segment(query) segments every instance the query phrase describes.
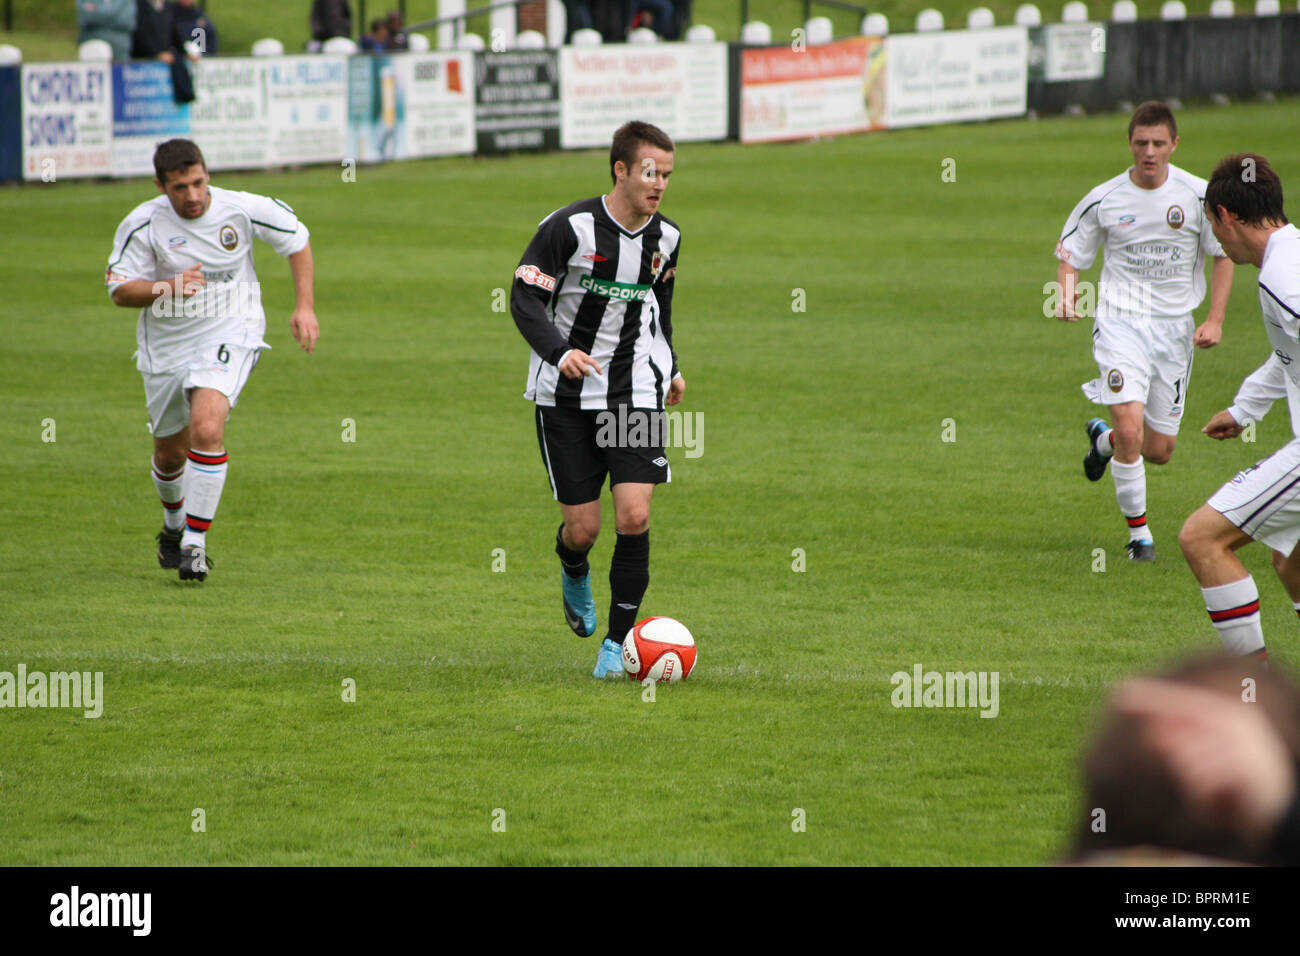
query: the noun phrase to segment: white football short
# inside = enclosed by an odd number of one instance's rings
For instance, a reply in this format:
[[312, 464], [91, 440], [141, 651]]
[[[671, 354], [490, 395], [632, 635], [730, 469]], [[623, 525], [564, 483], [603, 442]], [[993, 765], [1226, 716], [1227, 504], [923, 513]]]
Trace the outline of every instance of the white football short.
[[1300, 439], [1295, 439], [1270, 456], [1240, 472], [1214, 494], [1206, 503], [1252, 538], [1285, 555], [1290, 555], [1300, 538]]
[[221, 343], [214, 343], [202, 348], [195, 356], [191, 365], [158, 374], [142, 372], [145, 387], [150, 429], [154, 437], [160, 438], [179, 433], [190, 424], [190, 391], [195, 388], [211, 388], [226, 396], [232, 409], [236, 406], [241, 391], [258, 360], [261, 349]]
[[1189, 316], [1183, 319], [1095, 320], [1093, 332], [1093, 353], [1099, 368], [1099, 377], [1081, 386], [1085, 395], [1096, 404], [1113, 405], [1135, 401], [1143, 403], [1145, 422], [1154, 432], [1175, 437], [1180, 427], [1193, 358], [1194, 320]]

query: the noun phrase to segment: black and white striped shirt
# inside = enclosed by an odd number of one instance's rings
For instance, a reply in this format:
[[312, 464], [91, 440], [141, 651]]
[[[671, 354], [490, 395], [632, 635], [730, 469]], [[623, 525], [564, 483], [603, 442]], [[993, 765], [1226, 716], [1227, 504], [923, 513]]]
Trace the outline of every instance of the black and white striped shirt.
[[[677, 224], [657, 213], [637, 232], [628, 232], [608, 213], [603, 196], [572, 203], [544, 219], [516, 269], [510, 308], [517, 326], [532, 348], [526, 397], [545, 407], [555, 406], [599, 410], [625, 405], [638, 408], [663, 409], [669, 386], [678, 371], [672, 344], [671, 303], [681, 234]], [[568, 351], [577, 348], [587, 353], [601, 366], [602, 372], [574, 381], [563, 376], [556, 365]]]

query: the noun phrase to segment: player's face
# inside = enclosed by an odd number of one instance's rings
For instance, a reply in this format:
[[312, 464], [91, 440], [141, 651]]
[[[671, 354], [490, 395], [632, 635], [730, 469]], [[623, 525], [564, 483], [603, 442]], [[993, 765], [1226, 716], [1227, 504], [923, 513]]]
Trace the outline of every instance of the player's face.
[[[1206, 207], [1207, 217], [1215, 237], [1222, 247], [1224, 252], [1234, 263], [1241, 264], [1252, 261], [1250, 251], [1243, 241], [1238, 230], [1238, 224], [1229, 219], [1226, 210], [1214, 210], [1207, 202]], [[1226, 217], [1221, 219], [1220, 215]]]
[[1168, 127], [1163, 124], [1154, 126], [1135, 126], [1129, 142], [1134, 161], [1135, 177], [1137, 184], [1145, 188], [1156, 188], [1164, 183], [1167, 176], [1170, 156], [1178, 144], [1178, 138], [1172, 136]]
[[633, 168], [626, 171], [626, 176], [620, 180], [619, 185], [632, 211], [639, 217], [648, 218], [657, 212], [673, 168], [674, 154], [647, 144], [642, 144]]
[[201, 164], [195, 164], [181, 171], [164, 173], [167, 182], [155, 181], [160, 191], [166, 195], [178, 216], [187, 219], [194, 219], [204, 215], [212, 201], [208, 187], [209, 177], [206, 168]]

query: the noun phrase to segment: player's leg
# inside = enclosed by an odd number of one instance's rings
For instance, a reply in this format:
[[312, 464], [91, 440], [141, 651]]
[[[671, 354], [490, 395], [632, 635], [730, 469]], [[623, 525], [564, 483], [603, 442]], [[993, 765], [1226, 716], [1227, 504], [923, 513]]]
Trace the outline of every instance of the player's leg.
[[1111, 468], [1117, 503], [1129, 529], [1129, 541], [1125, 548], [1129, 558], [1136, 561], [1154, 561], [1154, 543], [1147, 519], [1147, 493], [1144, 460], [1142, 454], [1144, 439], [1144, 405], [1140, 402], [1129, 402], [1111, 407], [1115, 426], [1110, 437], [1114, 450], [1114, 460]]
[[553, 496], [560, 505], [563, 521], [556, 534], [555, 551], [561, 562], [562, 606], [566, 622], [580, 638], [594, 634], [598, 623], [590, 581], [588, 554], [599, 534], [601, 522], [600, 494], [606, 475], [604, 464], [596, 446], [593, 414], [573, 409], [538, 406], [534, 412], [539, 448]]
[[1275, 572], [1291, 599], [1295, 610], [1300, 616], [1300, 549], [1296, 549], [1289, 556], [1282, 552], [1276, 550], [1272, 551], [1272, 561]]
[[[655, 485], [671, 481], [671, 474], [664, 450], [667, 433], [665, 415], [660, 411], [632, 409], [619, 419], [630, 426], [617, 445], [607, 450], [615, 514], [616, 541], [610, 569], [611, 598], [608, 634], [602, 645], [602, 654], [607, 655], [611, 673], [614, 659], [618, 658], [618, 673], [622, 674], [621, 643], [634, 624], [649, 582], [650, 540], [649, 528], [651, 503]], [[601, 662], [594, 676], [601, 676]]]
[[189, 409], [184, 392], [184, 373], [160, 374], [143, 373], [150, 427], [153, 437], [153, 454], [151, 458], [151, 476], [163, 507], [163, 528], [156, 536], [158, 564], [165, 569], [175, 569], [179, 566], [181, 541], [184, 524], [184, 485], [186, 458], [188, 447], [188, 421]]
[[187, 452], [189, 473], [186, 498], [186, 526], [181, 545], [182, 557], [179, 576], [183, 579], [203, 580], [208, 572], [206, 534], [215, 518], [228, 473], [228, 456], [224, 447], [224, 426], [230, 411], [229, 399], [216, 389], [195, 387], [191, 392], [190, 447]]
[[1145, 461], [1159, 465], [1167, 464], [1173, 453], [1183, 416], [1194, 356], [1193, 340], [1195, 324], [1191, 317], [1181, 320], [1163, 320], [1151, 322], [1147, 329], [1151, 345], [1152, 368], [1144, 412], [1144, 431], [1142, 454]]
[[[1269, 457], [1244, 470], [1227, 482], [1186, 522], [1179, 538], [1190, 567], [1202, 586], [1206, 606], [1227, 650], [1234, 653], [1264, 655], [1264, 640], [1259, 624], [1259, 596], [1255, 583], [1235, 555], [1236, 550], [1253, 538], [1275, 551], [1274, 566], [1295, 603], [1300, 599], [1300, 557], [1295, 554], [1300, 535], [1300, 439], [1296, 439]], [[1295, 559], [1280, 559], [1279, 555], [1295, 555]]]
[[[1105, 461], [1113, 458], [1111, 469], [1118, 506], [1130, 530], [1126, 550], [1131, 561], [1154, 561], [1154, 542], [1147, 522], [1145, 469], [1142, 454], [1145, 439], [1144, 414], [1154, 364], [1152, 343], [1146, 329], [1129, 322], [1098, 319], [1093, 330], [1093, 352], [1099, 368], [1099, 377], [1083, 386], [1085, 394], [1096, 403], [1109, 406], [1113, 427], [1109, 428], [1099, 418], [1089, 422], [1090, 451], [1084, 463], [1086, 476], [1096, 481], [1104, 471]], [[1094, 457], [1101, 459], [1099, 468], [1095, 466]]]
[[1226, 651], [1236, 655], [1265, 656], [1265, 647], [1260, 620], [1258, 591], [1255, 582], [1234, 553], [1252, 539], [1211, 505], [1206, 503], [1185, 521], [1179, 536], [1179, 544], [1190, 568], [1201, 586], [1205, 607]]
[[223, 442], [226, 422], [258, 360], [259, 350], [228, 344], [207, 346], [186, 376], [190, 406], [188, 459], [186, 485], [186, 526], [181, 545], [180, 577], [185, 580], [204, 580], [212, 563], [207, 554], [206, 534], [215, 518], [228, 473], [228, 456]]

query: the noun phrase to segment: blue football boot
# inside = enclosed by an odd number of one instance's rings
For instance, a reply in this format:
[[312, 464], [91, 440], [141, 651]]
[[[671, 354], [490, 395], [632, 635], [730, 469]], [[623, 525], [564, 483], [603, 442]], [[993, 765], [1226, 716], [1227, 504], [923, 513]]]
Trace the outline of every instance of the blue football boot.
[[578, 637], [587, 637], [594, 634], [597, 626], [597, 616], [590, 584], [590, 574], [578, 579], [573, 578], [561, 570], [564, 617], [568, 624]]
[[610, 638], [606, 638], [602, 643], [599, 651], [597, 663], [592, 675], [596, 678], [622, 677], [626, 674], [622, 659], [622, 645]]

